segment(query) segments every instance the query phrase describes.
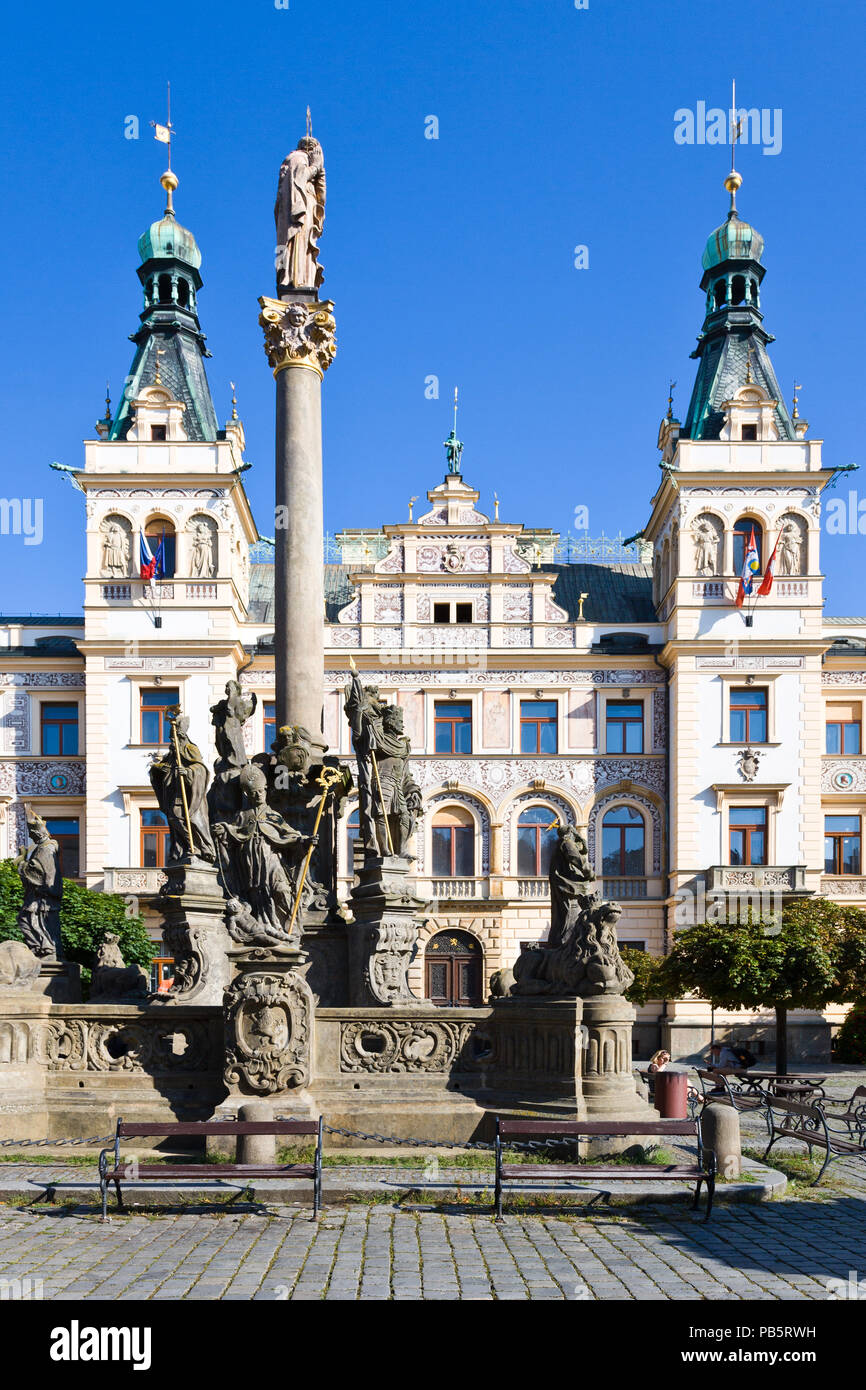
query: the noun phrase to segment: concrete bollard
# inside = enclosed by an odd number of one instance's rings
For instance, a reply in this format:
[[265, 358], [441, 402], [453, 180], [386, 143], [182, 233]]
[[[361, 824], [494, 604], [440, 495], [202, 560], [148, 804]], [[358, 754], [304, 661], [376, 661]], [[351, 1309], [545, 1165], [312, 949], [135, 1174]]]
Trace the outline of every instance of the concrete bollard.
[[740, 1114], [730, 1105], [712, 1102], [704, 1106], [701, 1115], [702, 1138], [704, 1145], [715, 1153], [717, 1176], [730, 1179], [739, 1178], [741, 1170]]
[[[276, 1160], [276, 1144], [277, 1136], [273, 1134], [255, 1134], [237, 1136], [236, 1161], [243, 1164], [274, 1164]], [[238, 1122], [272, 1122], [274, 1118], [271, 1105], [265, 1101], [258, 1100], [246, 1102], [238, 1107]]]

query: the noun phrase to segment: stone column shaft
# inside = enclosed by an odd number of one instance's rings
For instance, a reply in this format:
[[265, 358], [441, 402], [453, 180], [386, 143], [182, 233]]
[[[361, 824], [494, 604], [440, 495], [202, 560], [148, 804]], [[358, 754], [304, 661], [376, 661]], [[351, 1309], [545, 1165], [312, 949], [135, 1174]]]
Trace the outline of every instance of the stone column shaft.
[[323, 627], [324, 619], [323, 561], [323, 500], [321, 424], [321, 375], [308, 366], [287, 366], [276, 373], [276, 447], [275, 668], [277, 728], [287, 724], [300, 724], [314, 734], [321, 733], [324, 683]]

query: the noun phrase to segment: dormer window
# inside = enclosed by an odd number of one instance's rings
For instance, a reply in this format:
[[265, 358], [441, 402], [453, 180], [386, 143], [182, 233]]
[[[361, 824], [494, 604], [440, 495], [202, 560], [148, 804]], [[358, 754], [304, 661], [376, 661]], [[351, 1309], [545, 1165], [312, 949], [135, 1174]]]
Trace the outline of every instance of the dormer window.
[[151, 426], [151, 440], [154, 442], [165, 442], [167, 438], [167, 427], [163, 424], [155, 424]]

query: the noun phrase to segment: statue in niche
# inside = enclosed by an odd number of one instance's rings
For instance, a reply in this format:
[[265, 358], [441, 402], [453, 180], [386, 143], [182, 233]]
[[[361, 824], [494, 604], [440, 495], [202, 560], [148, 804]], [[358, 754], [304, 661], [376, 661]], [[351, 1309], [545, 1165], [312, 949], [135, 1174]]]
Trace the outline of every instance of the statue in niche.
[[107, 518], [101, 527], [103, 539], [102, 546], [102, 562], [101, 571], [103, 576], [108, 577], [126, 578], [129, 574], [129, 563], [130, 551], [129, 538], [121, 523]]
[[803, 544], [798, 525], [795, 521], [789, 518], [783, 521], [778, 544], [778, 566], [780, 575], [795, 576], [802, 574], [802, 554]]
[[298, 914], [290, 936], [289, 927], [294, 908], [301, 861], [316, 841], [315, 837], [302, 835], [291, 827], [281, 815], [266, 804], [267, 778], [259, 765], [249, 764], [238, 775], [244, 805], [234, 820], [217, 822], [214, 827], [224, 887], [228, 898], [227, 927], [233, 939], [244, 944], [290, 943], [300, 940], [300, 919]]
[[152, 762], [148, 773], [160, 808], [167, 818], [170, 832], [170, 858], [173, 862], [190, 857], [197, 857], [212, 863], [216, 857], [209, 824], [207, 797], [209, 773], [200, 750], [188, 737], [189, 719], [180, 713], [179, 707], [175, 705], [166, 710], [172, 732], [167, 752]]
[[30, 851], [25, 844], [13, 861], [23, 885], [24, 897], [17, 918], [17, 925], [21, 931], [26, 945], [35, 956], [45, 960], [63, 960], [60, 919], [63, 884], [60, 868], [58, 842], [52, 838], [45, 822], [39, 815], [25, 807], [26, 824], [33, 847]]
[[217, 757], [214, 764], [214, 779], [208, 797], [211, 819], [215, 821], [234, 817], [241, 807], [241, 795], [238, 779], [240, 771], [248, 765], [243, 736], [243, 725], [257, 709], [257, 698], [254, 692], [248, 697], [244, 696], [240, 683], [236, 680], [229, 680], [225, 687], [225, 697], [211, 707], [211, 722], [215, 730]]
[[408, 859], [407, 845], [418, 818], [417, 786], [408, 769], [411, 744], [403, 729], [403, 710], [381, 701], [377, 687], [363, 687], [357, 672], [353, 671], [352, 679], [346, 687], [345, 711], [350, 724], [358, 771], [360, 833], [366, 856], [375, 858], [394, 854]]
[[325, 214], [326, 186], [323, 151], [318, 141], [312, 137], [308, 118], [308, 132], [281, 164], [275, 207], [277, 294], [286, 289], [317, 289], [323, 280], [323, 269], [318, 263], [319, 252], [318, 239], [322, 232]]
[[706, 517], [700, 517], [695, 524], [693, 533], [695, 546], [695, 566], [697, 575], [715, 575], [718, 571], [718, 538], [716, 530], [712, 522]]
[[191, 577], [208, 579], [213, 577], [215, 572], [213, 535], [207, 522], [200, 520], [193, 526], [193, 540], [190, 569]]
[[603, 901], [594, 890], [594, 875], [584, 839], [574, 827], [565, 827], [560, 830], [550, 869], [551, 905], [551, 926], [548, 941], [523, 947], [513, 968], [513, 984], [505, 976], [497, 985], [513, 995], [544, 995], [566, 997], [592, 997], [604, 994], [621, 994], [635, 978], [623, 962], [618, 949], [616, 927], [621, 911], [620, 904]]

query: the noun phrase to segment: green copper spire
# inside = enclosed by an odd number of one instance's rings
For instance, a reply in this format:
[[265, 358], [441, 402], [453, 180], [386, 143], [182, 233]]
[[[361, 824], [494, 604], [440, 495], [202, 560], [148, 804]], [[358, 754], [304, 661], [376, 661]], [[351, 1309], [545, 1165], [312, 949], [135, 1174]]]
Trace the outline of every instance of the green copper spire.
[[184, 403], [183, 427], [189, 440], [214, 442], [217, 437], [217, 421], [203, 360], [210, 355], [197, 317], [197, 294], [202, 285], [200, 271], [201, 253], [192, 233], [176, 221], [172, 196], [179, 182], [169, 167], [160, 180], [168, 199], [163, 217], [151, 225], [138, 240], [141, 264], [136, 271], [144, 289], [144, 308], [140, 316], [141, 326], [130, 338], [137, 345], [133, 362], [108, 438], [112, 440], [125, 438], [131, 422], [131, 403], [147, 387], [158, 383], [167, 388], [175, 399]]
[[732, 198], [727, 218], [708, 238], [702, 259], [703, 273], [700, 285], [706, 296], [706, 314], [696, 349], [691, 355], [700, 362], [681, 438], [697, 440], [718, 439], [724, 420], [723, 406], [743, 384], [754, 383], [777, 403], [774, 412], [780, 439], [795, 439], [796, 433], [783, 399], [766, 347], [774, 338], [764, 329], [760, 303], [760, 287], [766, 270], [761, 261], [765, 243], [759, 232], [740, 217], [736, 207], [736, 194], [742, 183], [741, 176], [732, 168], [724, 183]]

